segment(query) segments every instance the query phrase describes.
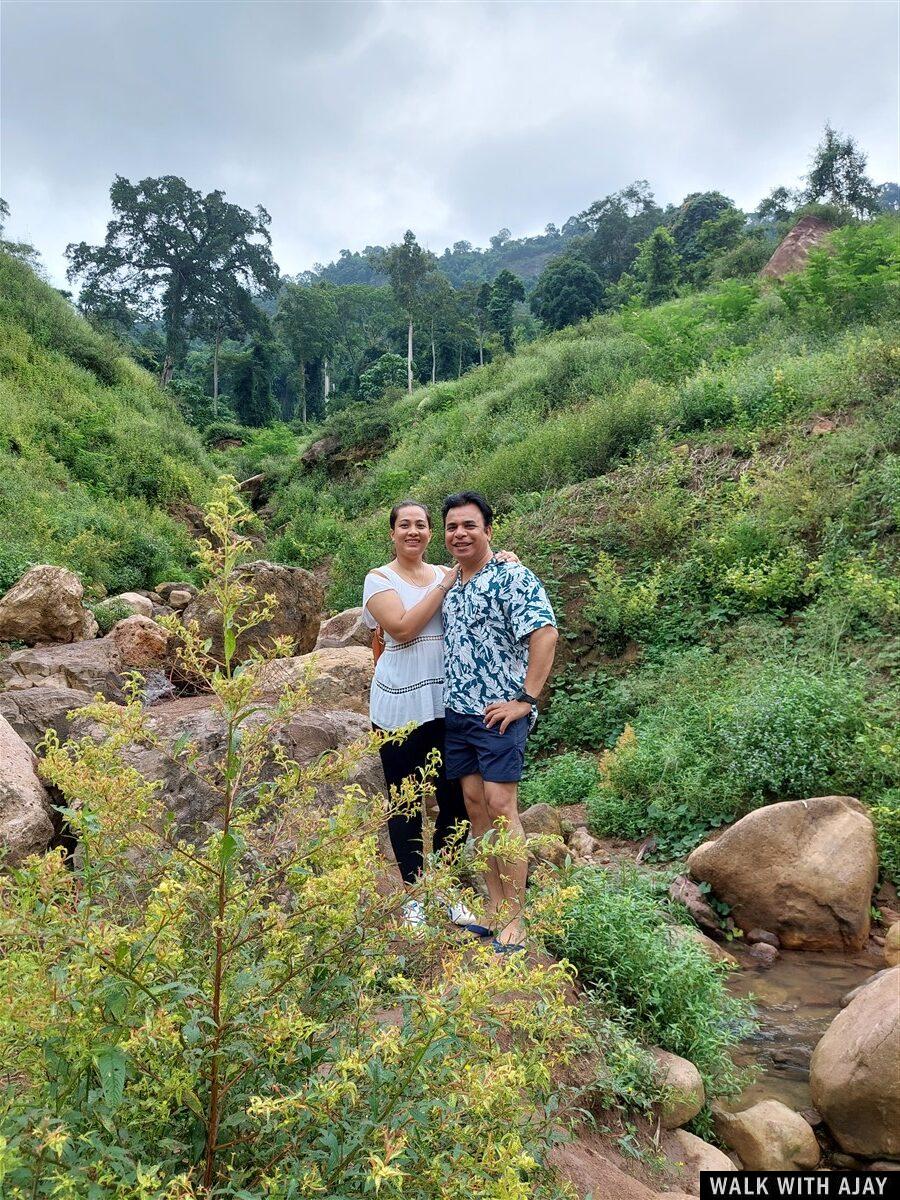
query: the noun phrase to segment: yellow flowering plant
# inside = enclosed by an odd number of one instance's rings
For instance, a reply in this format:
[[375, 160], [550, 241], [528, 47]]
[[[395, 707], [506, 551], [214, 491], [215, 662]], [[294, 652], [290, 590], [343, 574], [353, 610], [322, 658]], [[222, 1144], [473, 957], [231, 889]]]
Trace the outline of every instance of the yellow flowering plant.
[[[0, 876], [0, 1193], [10, 1197], [145, 1200], [390, 1197], [503, 1200], [567, 1194], [544, 1167], [545, 1153], [565, 1125], [556, 1078], [579, 1043], [574, 1011], [566, 999], [571, 969], [551, 960], [499, 955], [436, 924], [415, 937], [404, 933], [399, 917], [405, 894], [391, 883], [377, 844], [389, 803], [348, 778], [387, 735], [373, 734], [304, 766], [291, 759], [277, 730], [306, 704], [305, 688], [295, 686], [274, 702], [263, 697], [259, 676], [270, 654], [236, 661], [236, 640], [270, 613], [272, 601], [254, 597], [236, 571], [247, 550], [234, 482], [223, 482], [207, 511], [211, 537], [199, 554], [224, 632], [219, 660], [195, 629], [181, 630], [181, 665], [206, 683], [224, 726], [221, 754], [211, 757], [185, 739], [165, 749], [216, 798], [214, 815], [200, 830], [178, 827], [158, 784], [128, 763], [128, 747], [155, 744], [135, 681], [123, 706], [97, 701], [83, 712], [90, 733], [62, 744], [51, 732], [43, 748], [42, 773], [61, 795], [77, 849], [68, 861], [60, 851], [33, 858]], [[566, 892], [549, 883], [536, 894], [532, 925], [537, 933], [556, 922]], [[455, 863], [433, 862], [422, 894], [426, 905], [459, 886]], [[415, 805], [429, 785], [427, 773], [394, 801]], [[500, 838], [489, 849], [494, 856], [521, 851]]]

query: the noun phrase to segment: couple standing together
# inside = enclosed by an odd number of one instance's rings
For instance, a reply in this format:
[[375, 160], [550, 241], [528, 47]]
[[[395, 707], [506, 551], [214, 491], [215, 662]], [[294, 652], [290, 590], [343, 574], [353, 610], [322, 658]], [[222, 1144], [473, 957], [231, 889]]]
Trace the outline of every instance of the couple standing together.
[[[430, 512], [420, 502], [402, 501], [390, 511], [390, 532], [395, 559], [366, 575], [363, 602], [366, 625], [382, 630], [384, 643], [371, 688], [370, 711], [374, 728], [391, 731], [413, 723], [416, 729], [401, 743], [384, 745], [380, 752], [387, 783], [398, 788], [405, 777], [420, 777], [433, 749], [440, 753], [441, 765], [435, 784], [438, 812], [434, 835], [435, 852], [451, 848], [470, 829], [476, 839], [504, 826], [513, 837], [523, 838], [516, 793], [522, 775], [526, 737], [536, 716], [535, 702], [549, 675], [558, 637], [552, 608], [541, 582], [511, 554], [495, 555], [491, 546], [493, 510], [479, 493], [463, 492], [447, 497], [442, 506], [446, 547], [457, 564], [450, 569], [423, 561], [433, 533]], [[450, 919], [494, 940], [494, 949], [503, 954], [522, 949], [525, 935], [523, 913], [527, 866], [524, 854], [519, 862], [489, 858], [485, 872], [488, 930], [463, 905], [450, 905]], [[394, 813], [388, 820], [391, 842], [404, 883], [412, 888], [419, 879], [423, 863], [421, 807], [414, 813]], [[424, 924], [425, 914], [417, 899], [408, 900], [404, 910], [408, 924]]]

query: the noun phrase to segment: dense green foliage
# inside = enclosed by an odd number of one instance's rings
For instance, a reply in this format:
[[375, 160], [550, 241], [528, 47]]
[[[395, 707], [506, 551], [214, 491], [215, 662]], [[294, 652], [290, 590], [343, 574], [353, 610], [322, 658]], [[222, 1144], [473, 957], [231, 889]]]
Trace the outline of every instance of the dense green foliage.
[[621, 1014], [627, 1026], [647, 1044], [660, 1046], [695, 1063], [703, 1078], [708, 1100], [737, 1093], [740, 1084], [728, 1050], [749, 1030], [748, 1007], [728, 993], [725, 979], [729, 967], [712, 961], [703, 949], [691, 940], [672, 938], [653, 880], [634, 871], [616, 874], [595, 870], [579, 870], [573, 878], [578, 890], [566, 913], [563, 936], [551, 943], [577, 967], [581, 979], [596, 990], [605, 1009]]
[[409, 491], [438, 508], [442, 496], [465, 485], [483, 489], [500, 513], [495, 541], [512, 547], [549, 582], [576, 669], [561, 670], [531, 746], [532, 756], [577, 749], [607, 755], [598, 776], [579, 758], [534, 768], [525, 793], [531, 799], [585, 799], [586, 779], [594, 777], [590, 806], [597, 831], [635, 837], [654, 832], [664, 853], [687, 850], [709, 828], [771, 800], [845, 789], [878, 806], [886, 829], [892, 809], [881, 799], [900, 783], [896, 687], [888, 682], [897, 654], [899, 359], [896, 348], [900, 272], [895, 221], [839, 229], [828, 248], [813, 253], [808, 271], [776, 287], [729, 281], [661, 306], [604, 315], [520, 349], [514, 358], [371, 410], [351, 405], [326, 425], [353, 466], [294, 471], [273, 497], [277, 553], [308, 565], [330, 558], [333, 607], [357, 604], [362, 574], [387, 556], [386, 506]]
[[183, 577], [190, 568], [191, 544], [186, 528], [167, 514], [169, 507], [203, 494], [210, 471], [197, 437], [185, 425], [174, 403], [108, 339], [95, 332], [56, 291], [40, 281], [24, 263], [0, 252], [0, 522], [4, 531], [0, 555], [0, 591], [5, 591], [31, 562], [51, 562], [77, 570], [91, 589], [116, 591], [149, 586], [162, 579]]

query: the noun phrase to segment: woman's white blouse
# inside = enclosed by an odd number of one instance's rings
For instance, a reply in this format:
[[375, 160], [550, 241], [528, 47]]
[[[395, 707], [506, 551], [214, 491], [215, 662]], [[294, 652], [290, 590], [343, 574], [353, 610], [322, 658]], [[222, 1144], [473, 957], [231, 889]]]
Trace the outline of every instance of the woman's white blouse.
[[[409, 723], [422, 724], [444, 716], [443, 691], [444, 682], [442, 617], [440, 608], [416, 637], [400, 644], [384, 630], [384, 651], [377, 662], [370, 692], [370, 714], [372, 723], [382, 729], [393, 730]], [[378, 593], [390, 590], [397, 592], [406, 611], [423, 600], [445, 577], [441, 567], [431, 566], [434, 576], [432, 582], [422, 587], [410, 584], [391, 568], [384, 566], [378, 569], [385, 578], [370, 571], [365, 578], [363, 598], [363, 615], [366, 625], [374, 631], [377, 622], [368, 611], [369, 600]]]

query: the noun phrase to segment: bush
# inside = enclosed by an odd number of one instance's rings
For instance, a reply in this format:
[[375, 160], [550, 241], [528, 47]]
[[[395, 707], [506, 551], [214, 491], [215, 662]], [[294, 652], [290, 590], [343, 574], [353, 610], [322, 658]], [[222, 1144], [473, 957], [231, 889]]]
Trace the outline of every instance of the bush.
[[115, 599], [110, 599], [91, 604], [90, 607], [98, 626], [99, 636], [105, 636], [118, 622], [132, 616], [132, 610], [125, 602]]
[[575, 749], [598, 751], [613, 744], [622, 731], [628, 712], [628, 693], [623, 683], [604, 672], [597, 670], [582, 676], [569, 667], [553, 680], [551, 696], [547, 711], [542, 714], [528, 743], [529, 750], [538, 752], [565, 746]]
[[542, 763], [539, 768], [528, 773], [520, 789], [521, 805], [525, 806], [540, 803], [558, 806], [582, 803], [597, 791], [599, 784], [599, 768], [596, 760], [589, 755], [570, 752], [558, 755]]
[[[435, 925], [398, 955], [403, 891], [385, 894], [377, 842], [387, 805], [347, 780], [385, 738], [377, 733], [303, 768], [285, 758], [278, 733], [304, 703], [303, 688], [287, 692], [273, 707], [261, 706], [260, 664], [234, 660], [236, 633], [265, 619], [268, 608], [235, 582], [235, 569], [250, 546], [236, 539], [232, 493], [222, 491], [207, 516], [218, 549], [202, 551], [209, 595], [223, 618], [224, 660], [214, 664], [196, 634], [183, 632], [182, 658], [216, 695], [224, 727], [221, 752], [203, 766], [198, 747], [178, 742], [172, 752], [183, 770], [213, 789], [216, 801], [208, 823], [191, 834], [174, 828], [155, 785], [126, 764], [122, 750], [151, 741], [137, 685], [125, 706], [96, 702], [84, 712], [107, 736], [61, 743], [48, 733], [42, 772], [66, 800], [65, 816], [81, 850], [68, 864], [59, 852], [31, 858], [0, 877], [0, 989], [9, 1000], [0, 1011], [0, 1060], [15, 1064], [0, 1093], [0, 1170], [10, 1194], [159, 1200], [328, 1194], [358, 1200], [381, 1189], [417, 1200], [559, 1197], [538, 1170], [562, 1120], [553, 1075], [580, 1036], [565, 998], [567, 968], [494, 955], [490, 948], [448, 943]], [[421, 895], [429, 909], [455, 883], [452, 864], [435, 864]], [[538, 932], [556, 903], [550, 890], [531, 897]], [[398, 803], [421, 804], [421, 788], [409, 787]], [[490, 850], [505, 855], [501, 837]]]
[[880, 794], [870, 808], [870, 814], [875, 826], [879, 852], [880, 865], [883, 876], [897, 887], [900, 887], [900, 787]]
[[657, 1045], [694, 1063], [702, 1075], [708, 1100], [735, 1095], [740, 1089], [740, 1080], [728, 1050], [750, 1031], [746, 1004], [730, 995], [726, 984], [727, 966], [714, 962], [690, 939], [672, 939], [652, 882], [635, 871], [624, 871], [619, 875], [586, 868], [573, 874], [578, 893], [565, 914], [563, 935], [552, 944], [574, 964], [583, 983], [596, 989], [599, 1002], [606, 1010], [620, 1012], [628, 1028], [646, 1044]]

